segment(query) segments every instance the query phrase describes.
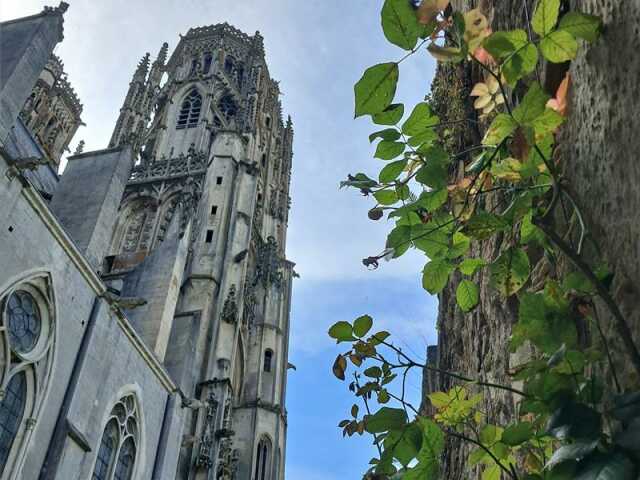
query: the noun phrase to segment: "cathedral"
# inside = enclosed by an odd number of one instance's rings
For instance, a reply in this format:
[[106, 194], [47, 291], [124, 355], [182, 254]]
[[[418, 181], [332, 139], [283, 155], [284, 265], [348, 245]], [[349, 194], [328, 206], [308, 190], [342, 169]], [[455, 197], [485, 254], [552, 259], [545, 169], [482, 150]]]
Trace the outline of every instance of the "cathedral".
[[283, 119], [278, 82], [270, 78], [261, 34], [248, 35], [225, 23], [193, 28], [180, 37], [173, 53], [166, 42], [155, 56], [144, 55], [134, 71], [108, 146], [102, 150], [84, 152], [82, 141], [60, 175], [60, 163], [82, 121], [83, 106], [53, 49], [63, 38], [63, 24], [68, 5], [63, 2], [37, 14], [0, 23], [0, 480], [283, 480], [287, 430], [286, 393], [291, 292], [294, 266], [285, 255], [290, 198], [293, 128], [291, 118]]

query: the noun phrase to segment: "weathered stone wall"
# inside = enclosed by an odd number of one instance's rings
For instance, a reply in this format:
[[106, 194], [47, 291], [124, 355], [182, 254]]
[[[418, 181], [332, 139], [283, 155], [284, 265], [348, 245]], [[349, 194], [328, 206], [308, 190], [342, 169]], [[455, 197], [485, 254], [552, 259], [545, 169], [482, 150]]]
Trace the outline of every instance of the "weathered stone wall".
[[[585, 218], [591, 236], [602, 252], [603, 258], [615, 273], [613, 289], [615, 299], [630, 322], [637, 344], [640, 339], [640, 312], [636, 306], [640, 298], [637, 286], [640, 282], [639, 210], [640, 206], [640, 167], [636, 158], [640, 145], [639, 99], [634, 88], [640, 75], [640, 58], [637, 53], [639, 45], [640, 3], [636, 1], [575, 0], [564, 6], [601, 16], [605, 25], [602, 37], [595, 45], [582, 47], [571, 67], [570, 117], [560, 134], [556, 158], [565, 173]], [[499, 382], [508, 382], [508, 368], [520, 362], [507, 350], [511, 329], [517, 318], [517, 300], [504, 301], [489, 285], [489, 274], [481, 273], [474, 278], [480, 285], [481, 296], [479, 308], [465, 315], [456, 305], [455, 291], [460, 278], [455, 277], [440, 297], [438, 325], [438, 366], [443, 369], [467, 373], [472, 376]], [[463, 115], [474, 114], [468, 96], [471, 86], [481, 79], [480, 73], [471, 68], [446, 66], [438, 70], [431, 95], [443, 120], [458, 120]], [[466, 10], [480, 6], [492, 21], [493, 31], [525, 27], [536, 1], [459, 0], [453, 2], [456, 9]], [[625, 387], [638, 384], [638, 378], [632, 372], [621, 342], [604, 308], [599, 308], [615, 357], [615, 362]], [[450, 441], [446, 452], [444, 479], [480, 478], [478, 472], [469, 472], [466, 467], [468, 447]], [[499, 392], [489, 390], [485, 407], [490, 421], [499, 421], [513, 414], [514, 399]], [[447, 139], [448, 147], [460, 150], [477, 142], [482, 128], [456, 128]], [[472, 255], [495, 259], [502, 247], [500, 236], [473, 247]], [[451, 385], [448, 379], [436, 376], [435, 381], [426, 382], [429, 388], [446, 389]], [[596, 259], [595, 250], [591, 247], [586, 254], [588, 259]], [[531, 282], [536, 281], [535, 269]]]

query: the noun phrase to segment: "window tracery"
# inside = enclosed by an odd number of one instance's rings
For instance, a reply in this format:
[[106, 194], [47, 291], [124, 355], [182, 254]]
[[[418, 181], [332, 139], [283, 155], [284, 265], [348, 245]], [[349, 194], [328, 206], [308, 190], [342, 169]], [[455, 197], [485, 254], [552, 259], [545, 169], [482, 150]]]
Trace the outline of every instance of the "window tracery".
[[41, 275], [17, 285], [0, 297], [0, 388], [0, 476], [10, 474], [18, 479], [21, 466], [22, 453], [28, 444], [31, 431], [30, 427], [37, 419], [43, 396], [47, 388], [50, 371], [55, 329], [52, 314], [53, 310], [48, 277]]
[[271, 476], [269, 472], [271, 461], [271, 443], [269, 439], [265, 437], [263, 437], [258, 444], [256, 462], [255, 475], [254, 480], [270, 480]]
[[177, 122], [177, 129], [192, 128], [197, 126], [199, 121], [202, 105], [202, 96], [195, 87], [189, 93], [182, 103]]
[[223, 96], [220, 100], [218, 104], [218, 109], [224, 116], [227, 121], [234, 117], [237, 113], [238, 109], [236, 102], [230, 94], [228, 94]]
[[134, 395], [128, 395], [119, 400], [112, 410], [105, 427], [96, 459], [92, 480], [131, 480], [133, 475], [136, 457], [137, 447], [139, 441], [138, 414], [137, 403]]

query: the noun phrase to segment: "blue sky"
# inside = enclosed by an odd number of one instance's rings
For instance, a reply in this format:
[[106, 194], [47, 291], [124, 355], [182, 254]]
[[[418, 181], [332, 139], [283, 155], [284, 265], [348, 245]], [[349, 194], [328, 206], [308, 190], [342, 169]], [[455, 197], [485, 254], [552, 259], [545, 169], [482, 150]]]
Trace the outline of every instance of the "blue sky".
[[[375, 128], [367, 119], [353, 120], [353, 86], [367, 66], [401, 57], [403, 52], [385, 42], [378, 22], [382, 0], [112, 0], [106, 1], [66, 0], [72, 5], [66, 15], [65, 40], [56, 51], [63, 59], [70, 78], [84, 104], [87, 127], [80, 130], [73, 144], [84, 138], [87, 150], [106, 147], [135, 65], [147, 50], [155, 56], [163, 41], [175, 48], [180, 35], [191, 27], [227, 21], [250, 34], [259, 29], [264, 36], [271, 75], [282, 82], [284, 112], [293, 116], [295, 132], [292, 195], [293, 199], [287, 253], [301, 275], [294, 287], [290, 360], [298, 369], [290, 374], [288, 389], [289, 435], [287, 458], [287, 480], [330, 480], [359, 479], [374, 451], [368, 438], [344, 440], [336, 426], [353, 403], [345, 386], [331, 376], [330, 366], [338, 351], [326, 334], [328, 327], [338, 320], [349, 320], [369, 312], [380, 326], [393, 331], [402, 347], [421, 356], [429, 343], [434, 343], [437, 302], [420, 288], [419, 275], [425, 258], [411, 253], [370, 273], [361, 265], [361, 258], [381, 252], [389, 224], [368, 221], [366, 214], [372, 203], [352, 191], [338, 190], [338, 182], [348, 174], [363, 171], [373, 174], [379, 169], [367, 137]], [[428, 92], [436, 64], [424, 53], [402, 64], [399, 99], [413, 106]], [[0, 19], [29, 15], [58, 0], [2, 0]], [[410, 379], [410, 390], [417, 399], [420, 378]]]

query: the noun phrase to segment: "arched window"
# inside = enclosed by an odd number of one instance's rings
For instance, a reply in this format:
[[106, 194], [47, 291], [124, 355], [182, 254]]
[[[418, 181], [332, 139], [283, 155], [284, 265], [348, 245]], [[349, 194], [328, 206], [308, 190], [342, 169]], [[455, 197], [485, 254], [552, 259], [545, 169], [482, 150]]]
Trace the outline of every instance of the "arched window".
[[263, 437], [258, 444], [256, 458], [255, 475], [254, 480], [270, 480], [271, 478], [270, 472], [271, 460], [271, 443], [269, 439], [265, 437]]
[[123, 398], [113, 407], [103, 434], [94, 469], [92, 480], [131, 480], [135, 464], [138, 440], [138, 412], [135, 398], [132, 394]]
[[234, 57], [230, 55], [229, 55], [225, 58], [224, 69], [226, 73], [231, 74], [233, 72], [235, 65], [236, 62]]
[[26, 401], [26, 380], [24, 372], [19, 372], [12, 377], [6, 388], [4, 396], [0, 405], [0, 463], [3, 471], [6, 464], [21, 423], [22, 422]]
[[272, 369], [273, 350], [267, 349], [264, 354], [264, 372], [266, 372], [270, 373]]
[[202, 104], [202, 97], [198, 90], [194, 88], [189, 93], [182, 103], [177, 122], [177, 129], [190, 128], [195, 127], [198, 125]]
[[53, 310], [49, 294], [51, 290], [47, 276], [39, 276], [19, 284], [0, 297], [0, 364], [4, 365], [0, 373], [0, 476], [11, 476], [11, 478], [20, 478], [20, 452], [27, 447], [32, 430], [27, 428], [27, 419], [37, 420], [42, 397], [46, 389], [50, 371], [54, 329], [51, 314]]
[[213, 59], [213, 57], [211, 53], [205, 53], [204, 58], [204, 62], [203, 73], [206, 74], [210, 71]]

